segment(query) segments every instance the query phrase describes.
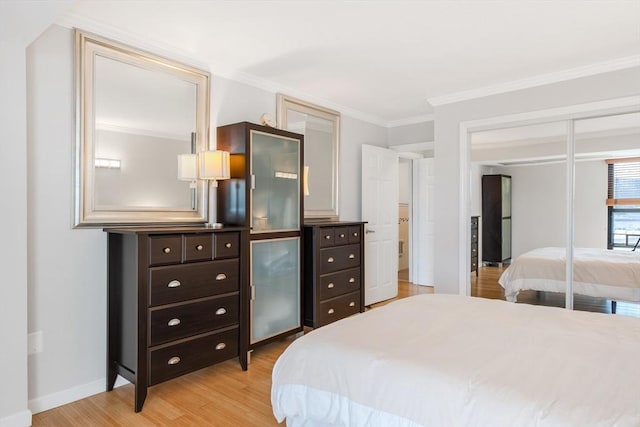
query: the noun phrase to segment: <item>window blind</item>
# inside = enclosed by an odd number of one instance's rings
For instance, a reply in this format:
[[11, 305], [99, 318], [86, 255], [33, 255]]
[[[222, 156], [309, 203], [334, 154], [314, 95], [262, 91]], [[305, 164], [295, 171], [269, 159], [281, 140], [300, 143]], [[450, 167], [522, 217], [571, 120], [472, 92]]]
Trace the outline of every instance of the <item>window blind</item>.
[[640, 158], [631, 158], [629, 159], [613, 159], [607, 160], [608, 166], [608, 189], [607, 206], [626, 205], [640, 205]]

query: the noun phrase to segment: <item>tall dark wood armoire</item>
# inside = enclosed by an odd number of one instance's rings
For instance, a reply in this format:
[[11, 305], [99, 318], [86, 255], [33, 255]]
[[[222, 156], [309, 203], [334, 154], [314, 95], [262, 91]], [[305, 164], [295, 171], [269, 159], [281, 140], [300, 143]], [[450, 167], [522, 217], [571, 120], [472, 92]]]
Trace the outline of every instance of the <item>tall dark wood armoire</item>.
[[499, 174], [482, 176], [482, 262], [488, 264], [498, 264], [509, 263], [511, 258], [511, 176]]

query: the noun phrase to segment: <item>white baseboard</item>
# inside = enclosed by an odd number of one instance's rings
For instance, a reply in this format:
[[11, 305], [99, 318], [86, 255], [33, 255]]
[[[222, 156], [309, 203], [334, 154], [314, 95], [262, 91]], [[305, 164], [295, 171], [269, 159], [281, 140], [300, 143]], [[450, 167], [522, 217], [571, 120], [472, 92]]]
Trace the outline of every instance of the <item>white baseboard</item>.
[[[106, 379], [104, 378], [92, 382], [30, 400], [27, 407], [30, 409], [29, 416], [60, 406], [91, 396], [105, 391]], [[119, 376], [117, 376], [114, 388], [129, 384], [129, 381]], [[0, 419], [0, 427], [5, 427], [5, 426]]]
[[15, 414], [13, 414], [7, 417], [0, 418], [0, 427], [27, 427], [31, 426], [32, 422], [32, 412], [28, 410], [24, 410]]

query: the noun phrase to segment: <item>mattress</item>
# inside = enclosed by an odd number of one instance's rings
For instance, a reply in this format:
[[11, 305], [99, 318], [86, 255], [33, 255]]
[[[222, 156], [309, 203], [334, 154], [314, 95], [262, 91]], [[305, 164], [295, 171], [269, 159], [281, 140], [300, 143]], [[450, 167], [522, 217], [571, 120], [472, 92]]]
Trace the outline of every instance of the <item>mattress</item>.
[[278, 359], [273, 369], [271, 399], [277, 421], [287, 420], [288, 427], [343, 426], [512, 426], [640, 426], [640, 319], [522, 304], [454, 295], [424, 294], [403, 299], [312, 331], [293, 342]]
[[[588, 296], [635, 302], [640, 302], [640, 253], [587, 248], [574, 248], [574, 278], [573, 287], [574, 293]], [[516, 258], [500, 277], [499, 282], [504, 289], [508, 301], [515, 301], [518, 293], [523, 290], [532, 290], [554, 292], [566, 292], [565, 268], [566, 248], [547, 247], [532, 250]]]

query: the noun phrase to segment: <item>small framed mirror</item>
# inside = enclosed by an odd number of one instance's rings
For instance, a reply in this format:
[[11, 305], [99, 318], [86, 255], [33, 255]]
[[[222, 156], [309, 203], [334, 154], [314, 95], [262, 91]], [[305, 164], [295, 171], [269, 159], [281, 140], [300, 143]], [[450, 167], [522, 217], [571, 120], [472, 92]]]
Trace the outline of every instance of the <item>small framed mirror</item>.
[[277, 98], [277, 124], [279, 128], [304, 135], [304, 189], [304, 218], [309, 219], [338, 219], [338, 188], [340, 117], [339, 112], [278, 93]]
[[74, 227], [93, 226], [180, 224], [205, 223], [208, 217], [207, 183], [185, 175], [184, 167], [179, 168], [179, 160], [190, 154], [206, 150], [209, 121], [209, 99], [210, 77], [208, 72], [114, 42], [76, 29], [75, 33], [76, 51], [76, 133], [74, 191]]

